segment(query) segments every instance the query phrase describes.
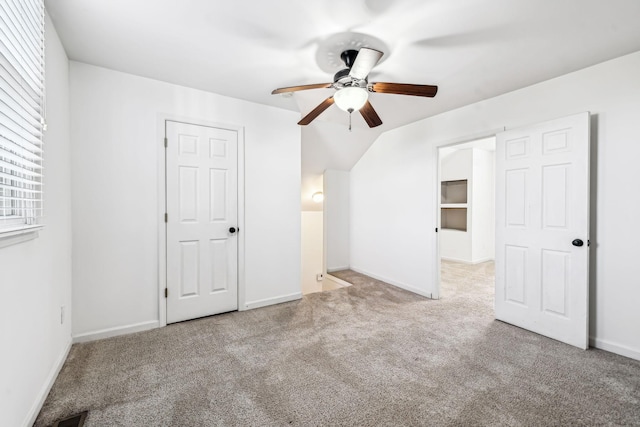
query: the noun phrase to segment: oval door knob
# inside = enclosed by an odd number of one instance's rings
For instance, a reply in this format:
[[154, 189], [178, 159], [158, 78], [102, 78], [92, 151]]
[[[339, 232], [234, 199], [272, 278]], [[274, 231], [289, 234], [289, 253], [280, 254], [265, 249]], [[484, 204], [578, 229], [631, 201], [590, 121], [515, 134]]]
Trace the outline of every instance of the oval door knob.
[[575, 239], [572, 241], [572, 245], [578, 247], [579, 247], [583, 246], [584, 242], [580, 239]]
[[238, 230], [234, 227], [230, 227], [229, 230], [230, 233], [233, 234]]

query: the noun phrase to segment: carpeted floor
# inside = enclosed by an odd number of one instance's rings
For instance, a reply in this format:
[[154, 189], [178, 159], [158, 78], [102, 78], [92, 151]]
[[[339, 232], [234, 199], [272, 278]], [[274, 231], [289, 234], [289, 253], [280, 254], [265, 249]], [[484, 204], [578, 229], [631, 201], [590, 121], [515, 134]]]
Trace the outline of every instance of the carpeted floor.
[[583, 351], [493, 320], [493, 265], [489, 263], [471, 266], [443, 262], [443, 288], [441, 301], [429, 300], [353, 272], [331, 273], [355, 284], [350, 287], [307, 295], [302, 300], [245, 312], [231, 313], [174, 325], [150, 331], [74, 346], [36, 422], [37, 427], [49, 425], [55, 420], [88, 409], [87, 426], [259, 426], [502, 425], [525, 426], [548, 425], [640, 425], [640, 362], [598, 350]]

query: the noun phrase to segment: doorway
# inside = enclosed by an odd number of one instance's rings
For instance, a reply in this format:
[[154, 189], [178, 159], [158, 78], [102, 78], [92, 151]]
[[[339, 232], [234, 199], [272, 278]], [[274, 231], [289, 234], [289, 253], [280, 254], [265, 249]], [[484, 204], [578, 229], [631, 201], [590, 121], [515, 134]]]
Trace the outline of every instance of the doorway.
[[[504, 131], [496, 135], [494, 162], [495, 189], [494, 250], [495, 264], [493, 310], [496, 319], [584, 349], [588, 347], [589, 223], [589, 173], [590, 117], [588, 111], [561, 118]], [[447, 170], [447, 151], [460, 146], [438, 148], [439, 170], [439, 223], [443, 228], [438, 239], [439, 251], [446, 260], [447, 250], [446, 230], [455, 232], [457, 241], [472, 241], [463, 254], [471, 256], [471, 264], [474, 260], [473, 231], [477, 231], [473, 215], [477, 203], [473, 193], [477, 186], [474, 174], [470, 179]], [[448, 266], [445, 261], [437, 258], [442, 267]], [[445, 281], [437, 280], [438, 287]], [[444, 267], [440, 275], [445, 278]], [[473, 160], [466, 162], [475, 166]]]
[[[322, 292], [324, 283], [323, 264], [323, 214], [322, 210], [302, 210], [301, 215], [301, 281], [302, 294], [306, 295], [311, 293]], [[323, 201], [317, 201], [318, 205]]]
[[307, 193], [307, 198], [303, 198], [302, 225], [302, 294], [308, 294], [329, 291], [351, 285], [331, 273], [349, 268], [349, 242], [348, 238], [349, 228], [349, 171], [325, 170], [323, 174], [317, 176], [314, 183]]
[[165, 120], [165, 199], [166, 273], [166, 323], [172, 323], [232, 311], [238, 309], [238, 279], [239, 219], [241, 215], [239, 207], [239, 146], [238, 130], [176, 121]]
[[438, 293], [442, 299], [454, 296], [463, 297], [465, 293], [477, 299], [485, 299], [489, 305], [493, 305], [495, 282], [495, 157], [496, 137], [493, 136], [438, 148], [439, 182], [439, 213], [440, 221], [439, 240], [440, 288]]

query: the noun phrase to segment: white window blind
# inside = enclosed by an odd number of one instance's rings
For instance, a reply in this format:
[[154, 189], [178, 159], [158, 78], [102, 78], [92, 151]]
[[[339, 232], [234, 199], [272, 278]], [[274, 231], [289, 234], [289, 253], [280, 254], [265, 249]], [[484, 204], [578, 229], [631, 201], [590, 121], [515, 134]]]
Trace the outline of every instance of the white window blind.
[[43, 212], [43, 157], [42, 138], [44, 122], [44, 9], [43, 0], [0, 0], [0, 233], [35, 227], [41, 225]]

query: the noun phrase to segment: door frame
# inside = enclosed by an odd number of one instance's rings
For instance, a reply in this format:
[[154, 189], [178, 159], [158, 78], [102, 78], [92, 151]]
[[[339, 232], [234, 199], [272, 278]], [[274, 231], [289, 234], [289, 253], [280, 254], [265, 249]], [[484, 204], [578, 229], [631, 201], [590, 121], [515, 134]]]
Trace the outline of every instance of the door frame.
[[166, 193], [166, 153], [164, 142], [166, 131], [166, 121], [172, 121], [201, 126], [220, 128], [238, 132], [238, 151], [237, 162], [238, 184], [237, 188], [238, 214], [238, 231], [237, 235], [238, 243], [237, 263], [238, 291], [238, 311], [246, 310], [245, 255], [245, 143], [244, 126], [226, 124], [192, 117], [163, 113], [158, 113], [157, 118], [157, 135], [158, 199], [157, 213], [158, 223], [158, 301], [159, 327], [167, 326], [167, 305], [164, 290], [167, 286], [167, 231], [164, 216], [167, 208]]
[[441, 299], [441, 253], [440, 249], [441, 219], [440, 205], [441, 197], [441, 165], [440, 167], [441, 159], [440, 149], [463, 144], [486, 138], [495, 137], [499, 133], [505, 131], [505, 127], [499, 128], [439, 143], [434, 144], [436, 169], [435, 170], [435, 204], [436, 215], [435, 213], [437, 231], [435, 241], [436, 265], [434, 277], [435, 285], [433, 295], [433, 299]]

